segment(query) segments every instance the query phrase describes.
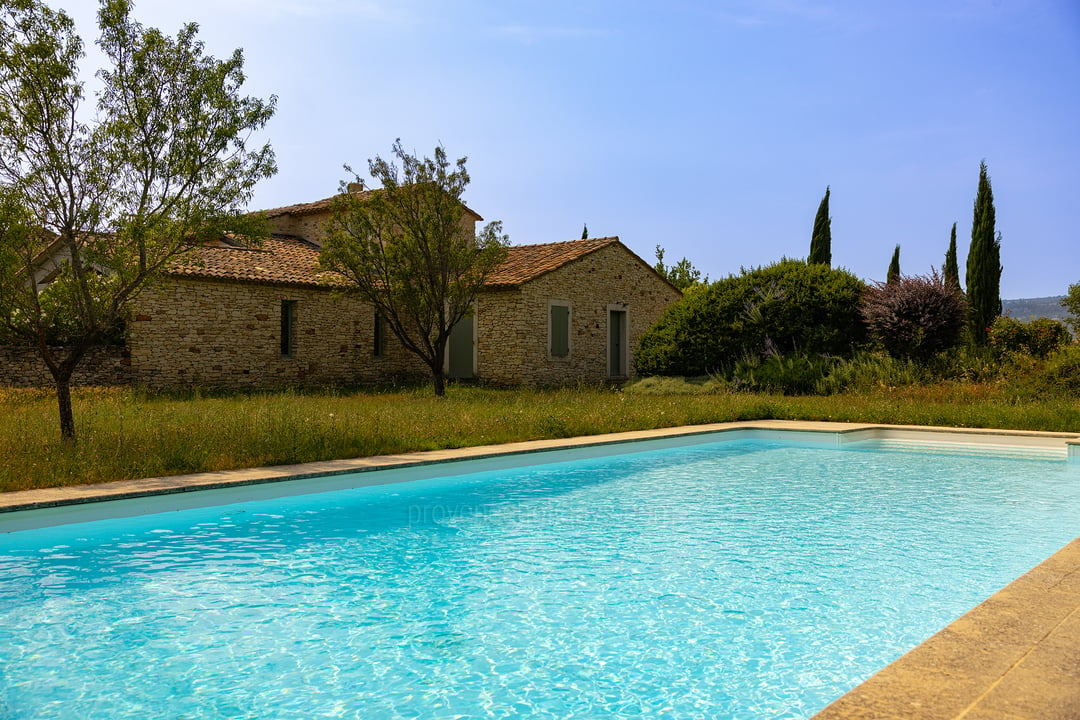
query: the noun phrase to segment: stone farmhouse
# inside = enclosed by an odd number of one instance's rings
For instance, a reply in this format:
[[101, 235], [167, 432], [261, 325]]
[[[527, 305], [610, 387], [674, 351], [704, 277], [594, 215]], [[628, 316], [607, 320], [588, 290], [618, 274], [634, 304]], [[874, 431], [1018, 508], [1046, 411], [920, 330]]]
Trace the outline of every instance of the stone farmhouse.
[[[196, 257], [173, 267], [166, 278], [146, 288], [138, 298], [128, 325], [125, 366], [116, 378], [153, 387], [193, 387], [220, 388], [372, 383], [427, 375], [426, 367], [400, 345], [368, 304], [348, 294], [342, 276], [322, 271], [318, 263], [321, 240], [333, 197], [265, 211], [273, 234], [255, 249], [225, 238], [200, 246]], [[478, 298], [473, 313], [453, 329], [446, 362], [448, 377], [505, 386], [547, 386], [624, 381], [631, 375], [637, 339], [681, 293], [615, 237], [510, 247], [506, 261], [497, 269]], [[482, 218], [468, 209], [469, 231]]]

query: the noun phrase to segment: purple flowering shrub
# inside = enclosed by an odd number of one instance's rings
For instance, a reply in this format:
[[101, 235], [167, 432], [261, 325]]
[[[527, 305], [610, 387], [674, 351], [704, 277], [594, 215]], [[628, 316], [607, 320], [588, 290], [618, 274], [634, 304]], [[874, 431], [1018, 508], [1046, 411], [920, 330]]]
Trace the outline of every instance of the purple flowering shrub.
[[966, 321], [967, 303], [961, 290], [955, 284], [947, 283], [935, 270], [928, 276], [904, 276], [891, 283], [878, 283], [868, 286], [862, 295], [860, 311], [871, 338], [878, 343], [893, 357], [912, 359], [926, 359], [959, 343]]

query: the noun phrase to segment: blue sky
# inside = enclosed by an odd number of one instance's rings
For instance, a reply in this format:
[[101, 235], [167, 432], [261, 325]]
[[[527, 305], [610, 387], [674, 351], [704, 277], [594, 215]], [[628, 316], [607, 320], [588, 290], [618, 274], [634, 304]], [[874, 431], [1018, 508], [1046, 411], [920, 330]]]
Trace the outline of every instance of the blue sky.
[[[806, 257], [815, 210], [830, 185], [834, 262], [869, 280], [883, 280], [895, 245], [900, 243], [902, 272], [921, 275], [942, 264], [952, 223], [957, 221], [962, 278], [980, 160], [989, 164], [1002, 240], [1002, 295], [1006, 298], [1058, 295], [1080, 279], [1080, 131], [1080, 4], [1073, 0], [742, 0], [642, 2], [611, 0], [454, 0], [187, 0], [183, 3], [136, 1], [134, 17], [174, 34], [183, 21], [197, 21], [208, 51], [220, 57], [244, 48], [249, 94], [279, 96], [278, 112], [265, 133], [277, 152], [280, 174], [258, 186], [252, 209], [316, 200], [336, 193], [345, 162], [363, 170], [369, 157], [388, 154], [395, 138], [422, 155], [441, 142], [453, 158], [467, 154], [472, 181], [464, 200], [488, 220], [501, 219], [514, 245], [577, 239], [585, 222], [592, 236], [617, 235], [647, 262], [661, 244], [669, 261], [685, 256], [713, 279], [785, 257]], [[56, 1], [73, 15], [85, 40], [96, 38], [93, 0]], [[88, 67], [100, 62], [91, 50]]]

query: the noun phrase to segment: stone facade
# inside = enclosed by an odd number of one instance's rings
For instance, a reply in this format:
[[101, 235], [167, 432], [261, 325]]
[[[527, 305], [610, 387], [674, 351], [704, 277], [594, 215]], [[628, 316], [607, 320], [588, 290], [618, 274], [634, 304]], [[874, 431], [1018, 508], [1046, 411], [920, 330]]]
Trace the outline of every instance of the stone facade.
[[[179, 278], [173, 278], [147, 289], [139, 298], [129, 326], [128, 348], [140, 383], [152, 387], [192, 386], [213, 388], [374, 383], [423, 374], [425, 367], [397, 343], [389, 332], [385, 333], [381, 357], [375, 357], [375, 322], [372, 307], [353, 298], [337, 295], [329, 289]], [[288, 348], [282, 347], [282, 301], [292, 303]]]
[[[596, 383], [626, 379], [633, 367], [633, 351], [641, 335], [681, 294], [620, 243], [614, 243], [586, 255], [513, 289], [484, 292], [478, 300], [478, 373], [481, 380], [501, 385], [553, 386], [580, 383]], [[622, 372], [610, 373], [609, 321], [611, 309], [625, 312], [627, 348]], [[550, 349], [550, 304], [569, 305], [569, 351], [565, 357], [552, 356]]]
[[[71, 385], [82, 386], [124, 385], [135, 382], [136, 378], [127, 349], [121, 346], [94, 347], [75, 370]], [[21, 346], [0, 346], [0, 386], [17, 387], [46, 387], [54, 385], [52, 376], [34, 347]]]
[[[259, 388], [290, 385], [371, 384], [429, 375], [428, 368], [385, 328], [378, 352], [375, 341], [375, 315], [372, 306], [341, 293], [342, 277], [321, 268], [319, 250], [333, 198], [265, 211], [274, 234], [258, 248], [246, 248], [226, 238], [201, 245], [192, 258], [171, 267], [167, 278], [145, 289], [134, 302], [128, 329], [127, 355], [121, 372], [112, 358], [88, 360], [83, 371], [105, 384], [136, 382], [151, 387]], [[477, 299], [471, 332], [455, 332], [447, 368], [453, 375], [501, 386], [545, 386], [623, 381], [633, 372], [633, 350], [642, 334], [681, 294], [615, 237], [513, 247]], [[6, 384], [48, 384], [26, 359], [4, 361], [0, 381]], [[480, 216], [466, 208], [462, 231], [473, 235]]]

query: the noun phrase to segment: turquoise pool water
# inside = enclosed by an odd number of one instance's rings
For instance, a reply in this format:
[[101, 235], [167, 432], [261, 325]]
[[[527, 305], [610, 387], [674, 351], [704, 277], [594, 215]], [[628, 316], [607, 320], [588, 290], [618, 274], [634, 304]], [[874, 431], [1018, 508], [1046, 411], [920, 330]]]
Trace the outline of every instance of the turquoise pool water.
[[0, 718], [558, 718], [806, 718], [1080, 534], [1080, 464], [1052, 461], [897, 451], [885, 452], [758, 441], [729, 441], [516, 468], [0, 534]]

